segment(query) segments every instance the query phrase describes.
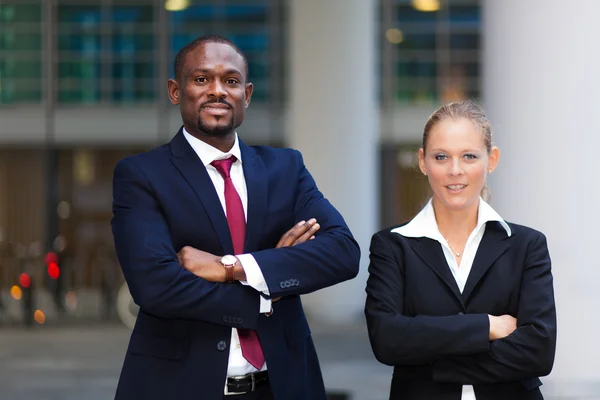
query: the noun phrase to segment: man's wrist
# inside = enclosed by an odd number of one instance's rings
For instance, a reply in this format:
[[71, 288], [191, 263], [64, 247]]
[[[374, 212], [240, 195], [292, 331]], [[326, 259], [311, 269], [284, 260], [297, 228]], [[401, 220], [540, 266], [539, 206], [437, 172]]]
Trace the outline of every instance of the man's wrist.
[[241, 281], [245, 281], [247, 280], [245, 272], [239, 258], [236, 257], [236, 262], [233, 267], [233, 276], [234, 280]]
[[237, 258], [230, 255], [221, 257], [217, 260], [221, 266], [223, 271], [222, 276], [222, 282], [230, 283], [235, 281], [234, 274], [234, 265], [238, 262]]

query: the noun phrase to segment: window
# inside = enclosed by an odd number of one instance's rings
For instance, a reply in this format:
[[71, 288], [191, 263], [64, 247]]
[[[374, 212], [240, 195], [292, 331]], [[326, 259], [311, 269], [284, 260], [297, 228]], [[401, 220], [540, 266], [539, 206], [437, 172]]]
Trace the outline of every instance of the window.
[[[283, 81], [284, 45], [282, 4], [268, 0], [189, 0], [188, 7], [180, 11], [165, 11], [166, 3], [143, 0], [54, 0], [53, 21], [46, 18], [44, 9], [47, 4], [44, 0], [0, 0], [0, 104], [40, 102], [44, 99], [44, 68], [51, 59], [55, 61], [56, 94], [59, 106], [111, 104], [155, 104], [160, 98], [158, 91], [165, 89], [164, 77], [159, 76], [160, 67], [167, 65], [172, 77], [173, 58], [184, 45], [202, 34], [219, 34], [232, 39], [247, 55], [251, 80], [255, 85], [253, 102], [283, 102]], [[56, 33], [54, 53], [48, 58], [44, 51], [45, 41], [44, 26], [51, 22]], [[160, 54], [159, 44], [163, 36], [167, 41], [167, 54]], [[165, 14], [167, 23], [159, 24]]]
[[43, 47], [42, 34], [42, 10], [41, 3], [37, 1], [15, 0], [7, 0], [0, 2], [0, 104], [31, 103], [39, 103], [42, 99], [42, 51]]
[[134, 2], [128, 5], [126, 1], [107, 5], [76, 2], [65, 0], [58, 4], [58, 99], [60, 103], [94, 104], [99, 102], [126, 103], [153, 102], [156, 97], [156, 78], [155, 67], [156, 35], [154, 31], [154, 9], [152, 5], [144, 5]]
[[[481, 14], [479, 0], [435, 0], [429, 1], [395, 0], [381, 0], [384, 41], [381, 51], [392, 67], [382, 66], [382, 86], [390, 82], [394, 83], [388, 88], [382, 87], [383, 99], [384, 103], [425, 104], [480, 97], [480, 70], [479, 66], [481, 19]], [[417, 3], [427, 3], [435, 11], [420, 11]]]

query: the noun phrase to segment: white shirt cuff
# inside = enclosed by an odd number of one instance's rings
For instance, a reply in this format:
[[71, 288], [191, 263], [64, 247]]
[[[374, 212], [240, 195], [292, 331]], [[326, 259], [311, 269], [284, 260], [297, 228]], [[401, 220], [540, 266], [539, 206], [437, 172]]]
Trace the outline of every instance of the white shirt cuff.
[[[270, 293], [259, 265], [251, 254], [236, 255], [244, 271], [246, 276], [246, 281], [240, 281], [242, 284], [250, 286], [256, 290], [265, 294], [265, 295], [269, 295]], [[272, 303], [270, 299], [266, 299], [260, 294], [260, 313], [267, 313], [271, 311]]]

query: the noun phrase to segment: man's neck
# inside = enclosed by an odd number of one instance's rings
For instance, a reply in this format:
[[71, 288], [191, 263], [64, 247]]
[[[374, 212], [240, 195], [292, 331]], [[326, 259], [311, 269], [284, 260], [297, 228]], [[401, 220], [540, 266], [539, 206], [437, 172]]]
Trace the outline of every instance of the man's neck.
[[197, 131], [191, 130], [186, 127], [186, 131], [191, 135], [209, 145], [225, 153], [229, 152], [235, 144], [236, 133], [233, 131], [230, 133], [223, 136], [213, 136]]

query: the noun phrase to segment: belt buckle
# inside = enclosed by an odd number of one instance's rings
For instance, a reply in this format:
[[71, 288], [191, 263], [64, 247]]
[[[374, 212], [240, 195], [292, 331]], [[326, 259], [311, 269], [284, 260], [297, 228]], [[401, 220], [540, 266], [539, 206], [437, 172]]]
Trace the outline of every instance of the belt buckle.
[[255, 373], [251, 373], [241, 376], [236, 376], [230, 377], [228, 378], [237, 379], [241, 379], [245, 378], [250, 377], [251, 381], [251, 389], [250, 391], [238, 392], [230, 392], [226, 383], [225, 390], [224, 394], [227, 395], [234, 395], [245, 394], [250, 392], [254, 392], [256, 387], [256, 374]]
[[230, 392], [227, 386], [228, 385], [226, 385], [224, 393], [226, 395], [239, 395], [249, 393], [247, 392]]
[[[230, 392], [228, 388], [227, 382], [226, 382], [224, 394], [227, 395], [239, 395], [248, 393], [247, 391], [239, 392]], [[245, 376], [235, 376], [229, 377], [227, 378], [238, 379], [244, 378], [247, 376], [243, 375]], [[252, 387], [254, 390], [254, 380], [252, 380]]]

